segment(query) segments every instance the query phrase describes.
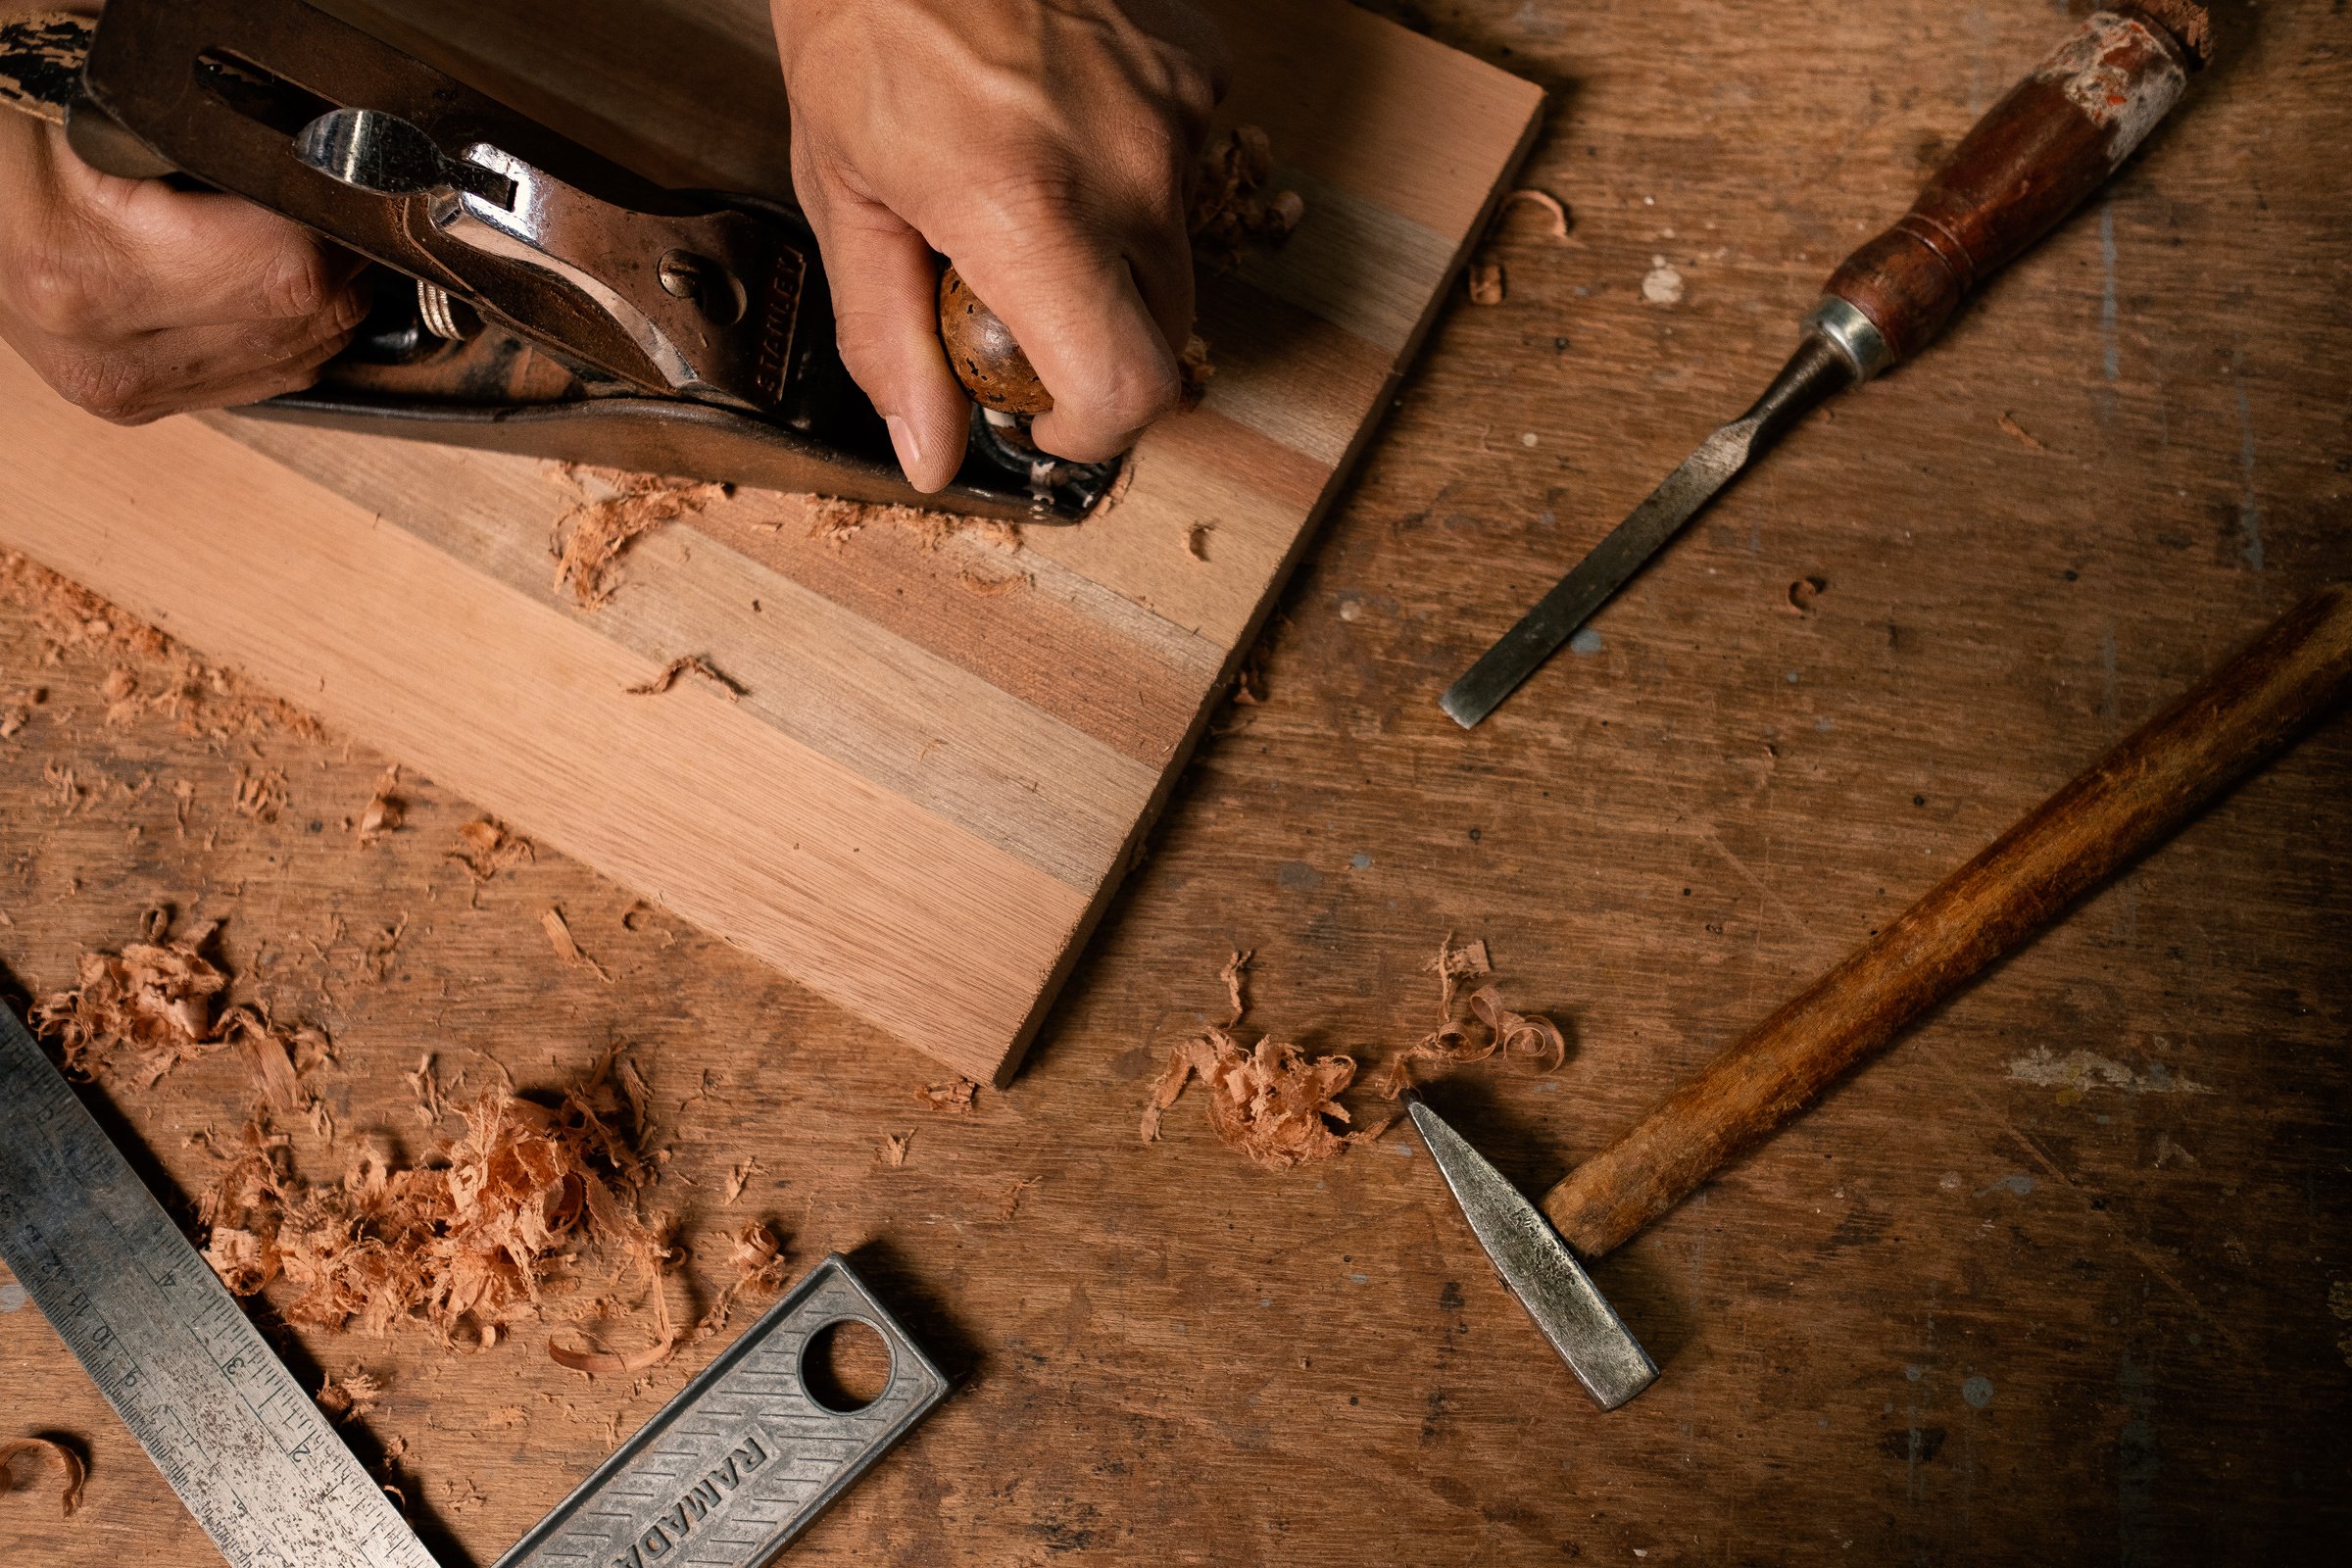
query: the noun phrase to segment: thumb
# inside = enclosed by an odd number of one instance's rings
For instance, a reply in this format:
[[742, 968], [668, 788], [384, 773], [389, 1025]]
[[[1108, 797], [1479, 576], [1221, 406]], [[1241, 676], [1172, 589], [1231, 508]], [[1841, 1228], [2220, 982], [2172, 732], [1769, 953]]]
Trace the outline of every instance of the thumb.
[[895, 450], [910, 483], [922, 492], [944, 489], [961, 466], [970, 406], [953, 372], [938, 333], [938, 272], [931, 249], [919, 233], [880, 205], [836, 190], [821, 214], [810, 211], [833, 298], [838, 348], [846, 368], [885, 418]]

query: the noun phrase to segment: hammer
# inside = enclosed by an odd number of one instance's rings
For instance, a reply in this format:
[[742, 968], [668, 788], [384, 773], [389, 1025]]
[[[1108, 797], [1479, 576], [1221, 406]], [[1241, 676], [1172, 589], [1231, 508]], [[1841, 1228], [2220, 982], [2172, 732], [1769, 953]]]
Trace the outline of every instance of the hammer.
[[2302, 602], [2242, 652], [2060, 790], [1855, 952], [1720, 1054], [1613, 1143], [1550, 1189], [1540, 1211], [1421, 1100], [1410, 1102], [1410, 1116], [1498, 1272], [1601, 1409], [1615, 1409], [1656, 1379], [1655, 1366], [1583, 1268], [1627, 1241], [1715, 1173], [1806, 1109], [1841, 1076], [1887, 1047], [1907, 1025], [2044, 929], [2097, 884], [2171, 835], [2209, 803], [2269, 760], [2352, 688], [2352, 588], [2335, 584]]

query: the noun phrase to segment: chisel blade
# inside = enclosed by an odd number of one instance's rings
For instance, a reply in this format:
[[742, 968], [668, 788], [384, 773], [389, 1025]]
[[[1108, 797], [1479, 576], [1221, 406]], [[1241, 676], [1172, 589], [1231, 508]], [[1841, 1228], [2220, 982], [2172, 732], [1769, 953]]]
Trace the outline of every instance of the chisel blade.
[[1765, 394], [1740, 417], [1718, 428], [1440, 699], [1443, 710], [1465, 729], [1475, 727], [1553, 654], [1704, 507], [1810, 409], [1856, 378], [1860, 368], [1816, 324], [1809, 322], [1805, 338]]
[[1441, 697], [1441, 708], [1465, 729], [1475, 727], [1535, 671], [1747, 465], [1753, 448], [1754, 420], [1744, 418], [1718, 428]]

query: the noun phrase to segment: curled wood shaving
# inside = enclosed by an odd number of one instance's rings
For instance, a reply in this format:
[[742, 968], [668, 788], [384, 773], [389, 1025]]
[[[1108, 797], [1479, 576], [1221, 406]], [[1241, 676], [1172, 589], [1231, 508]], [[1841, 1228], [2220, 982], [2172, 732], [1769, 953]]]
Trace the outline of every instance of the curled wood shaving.
[[[1414, 1063], [1433, 1062], [1448, 1066], [1476, 1063], [1497, 1055], [1531, 1060], [1540, 1071], [1549, 1072], [1561, 1064], [1566, 1051], [1565, 1036], [1547, 1016], [1515, 1012], [1503, 1003], [1497, 987], [1483, 984], [1469, 996], [1470, 1019], [1457, 1017], [1456, 1001], [1463, 981], [1485, 978], [1493, 970], [1483, 940], [1457, 949], [1447, 935], [1429, 968], [1440, 977], [1439, 1023], [1435, 1030], [1387, 1062], [1375, 1084], [1375, 1093], [1392, 1102], [1412, 1087]], [[1483, 1037], [1472, 1029], [1473, 1022], [1484, 1031]]]
[[613, 978], [605, 967], [577, 946], [560, 907], [551, 906], [541, 913], [541, 923], [556, 956], [567, 965], [592, 971], [603, 982], [611, 984]]
[[338, 1377], [328, 1377], [314, 1400], [329, 1418], [338, 1421], [347, 1421], [372, 1413], [381, 1395], [382, 1385], [376, 1378], [359, 1368]]
[[416, 1100], [415, 1109], [418, 1121], [428, 1129], [436, 1125], [446, 1113], [447, 1108], [435, 1071], [433, 1053], [426, 1053], [421, 1056], [416, 1070], [402, 1074]]
[[2047, 454], [2052, 450], [2021, 425], [2010, 413], [2004, 412], [1997, 416], [1997, 427], [2034, 452]]
[[392, 764], [381, 776], [370, 799], [360, 815], [357, 826], [358, 841], [363, 846], [371, 845], [380, 838], [401, 828], [405, 815], [406, 803], [393, 793], [399, 785], [400, 765]]
[[1789, 613], [1803, 616], [1810, 612], [1819, 595], [1829, 588], [1827, 580], [1819, 576], [1808, 576], [1791, 582], [1786, 592], [1785, 607]]
[[1537, 206], [1548, 215], [1550, 233], [1557, 242], [1567, 242], [1570, 232], [1570, 217], [1563, 203], [1546, 191], [1534, 188], [1519, 188], [1506, 194], [1496, 209], [1498, 219], [1513, 206], [1524, 203]]
[[1213, 530], [1210, 524], [1195, 524], [1186, 531], [1186, 553], [1194, 560], [1205, 563], [1209, 560], [1207, 544], [1209, 536]]
[[[1183, 413], [1196, 410], [1205, 396], [1209, 381], [1215, 376], [1216, 368], [1210, 358], [1209, 346], [1198, 333], [1189, 335], [1177, 361], [1180, 387], [1178, 406]], [[1124, 494], [1123, 485], [1129, 481], [1131, 466], [1123, 467], [1118, 480], [1114, 481], [1113, 492], [1105, 501], [1114, 501]]]
[[885, 1134], [876, 1152], [876, 1160], [887, 1168], [896, 1169], [904, 1166], [914, 1130], [910, 1129], [903, 1134]]
[[0, 1441], [0, 1493], [17, 1490], [21, 1484], [12, 1481], [17, 1460], [28, 1456], [36, 1460], [45, 1457], [54, 1459], [65, 1476], [60, 1501], [63, 1517], [72, 1518], [81, 1503], [86, 1471], [81, 1457], [71, 1448], [50, 1439], [32, 1437]]
[[535, 848], [530, 841], [513, 834], [493, 819], [481, 818], [469, 822], [459, 829], [457, 845], [445, 857], [464, 867], [476, 883], [484, 883], [518, 864], [535, 860]]
[[1481, 257], [1472, 262], [1466, 271], [1466, 280], [1469, 298], [1474, 305], [1494, 306], [1505, 302], [1506, 290], [1503, 270], [1500, 263], [1491, 258]]
[[737, 1270], [737, 1278], [724, 1287], [695, 1330], [694, 1341], [699, 1344], [725, 1328], [736, 1300], [743, 1297], [762, 1298], [780, 1293], [785, 1283], [786, 1257], [783, 1243], [771, 1223], [756, 1220], [734, 1235], [728, 1261]]
[[917, 1098], [930, 1108], [938, 1111], [967, 1114], [973, 1111], [980, 1087], [976, 1081], [960, 1076], [946, 1082], [926, 1085], [917, 1090]]
[[1265, 191], [1274, 170], [1269, 136], [1260, 126], [1246, 124], [1211, 142], [1202, 153], [1188, 215], [1188, 228], [1197, 253], [1203, 259], [1229, 268], [1237, 262], [1246, 246], [1273, 247], [1288, 238], [1304, 217], [1304, 201], [1295, 190]]
[[645, 682], [623, 688], [625, 695], [658, 696], [669, 691], [682, 675], [691, 673], [718, 687], [730, 702], [739, 702], [749, 689], [710, 664], [704, 656], [694, 655], [671, 660], [662, 670]]
[[1348, 1124], [1353, 1118], [1337, 1097], [1353, 1083], [1357, 1063], [1344, 1054], [1308, 1057], [1297, 1045], [1265, 1037], [1247, 1050], [1226, 1030], [1213, 1028], [1176, 1048], [1146, 1112], [1146, 1141], [1157, 1136], [1158, 1117], [1182, 1093], [1191, 1075], [1198, 1074], [1203, 1082], [1210, 1124], [1222, 1142], [1261, 1165], [1278, 1170], [1336, 1157], [1352, 1145], [1377, 1139], [1389, 1124], [1390, 1118], [1364, 1129], [1341, 1132], [1333, 1124]]
[[668, 523], [698, 514], [729, 493], [727, 486], [564, 463], [557, 467], [557, 476], [575, 490], [580, 500], [556, 519], [549, 549], [556, 562], [554, 587], [583, 609], [595, 609], [610, 601], [618, 586], [615, 568], [620, 558], [642, 536]]

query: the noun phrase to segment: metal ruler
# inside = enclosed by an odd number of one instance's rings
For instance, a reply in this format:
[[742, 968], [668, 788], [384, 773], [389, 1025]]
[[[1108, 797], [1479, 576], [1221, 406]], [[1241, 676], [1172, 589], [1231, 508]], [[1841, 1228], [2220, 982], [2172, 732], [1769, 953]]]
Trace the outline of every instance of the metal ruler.
[[[233, 1568], [435, 1568], [434, 1560], [8, 1007], [0, 1004], [0, 1255]], [[691, 1383], [500, 1561], [499, 1568], [753, 1568], [766, 1561], [946, 1395], [949, 1382], [839, 1257], [828, 1257]], [[809, 1392], [800, 1361], [815, 1333], [846, 1318], [874, 1328], [890, 1350], [891, 1376], [880, 1397], [855, 1411], [831, 1410]]]

